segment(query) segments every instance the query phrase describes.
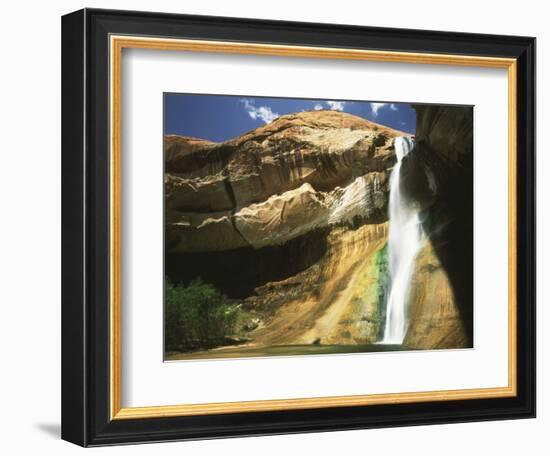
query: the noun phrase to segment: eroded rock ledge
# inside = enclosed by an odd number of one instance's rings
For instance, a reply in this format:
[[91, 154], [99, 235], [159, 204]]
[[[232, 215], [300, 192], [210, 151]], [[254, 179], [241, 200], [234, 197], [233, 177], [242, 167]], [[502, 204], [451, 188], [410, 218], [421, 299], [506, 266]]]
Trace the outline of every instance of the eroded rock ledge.
[[281, 244], [314, 230], [359, 219], [366, 223], [381, 222], [387, 218], [386, 213], [389, 171], [394, 162], [393, 139], [403, 133], [349, 114], [333, 111], [310, 111], [280, 117], [271, 123], [234, 139], [219, 144], [188, 137], [167, 136], [165, 140], [166, 171], [165, 178], [167, 244], [170, 252], [217, 251], [251, 246], [255, 248]]

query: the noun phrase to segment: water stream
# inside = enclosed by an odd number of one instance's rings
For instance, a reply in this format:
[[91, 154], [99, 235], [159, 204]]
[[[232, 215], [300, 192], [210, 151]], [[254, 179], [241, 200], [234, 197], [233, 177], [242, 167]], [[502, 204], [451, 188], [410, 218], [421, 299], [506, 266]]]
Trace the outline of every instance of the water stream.
[[414, 148], [414, 141], [408, 137], [396, 137], [394, 144], [397, 162], [392, 171], [390, 178], [389, 216], [389, 236], [388, 245], [390, 281], [390, 292], [387, 300], [386, 319], [383, 339], [378, 343], [389, 344], [402, 344], [406, 335], [408, 323], [407, 318], [407, 308], [411, 278], [414, 267], [416, 255], [419, 249], [421, 238], [421, 231], [418, 211], [413, 206], [409, 205], [401, 190], [401, 172], [402, 159]]

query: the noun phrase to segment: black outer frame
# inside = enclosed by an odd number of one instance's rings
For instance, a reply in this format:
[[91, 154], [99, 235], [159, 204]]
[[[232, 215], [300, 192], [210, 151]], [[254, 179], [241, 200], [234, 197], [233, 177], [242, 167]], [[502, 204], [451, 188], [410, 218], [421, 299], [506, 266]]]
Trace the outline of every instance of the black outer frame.
[[[128, 443], [372, 428], [535, 417], [535, 38], [489, 35], [213, 17], [106, 10], [84, 9], [62, 17], [62, 438], [83, 447]], [[318, 409], [110, 421], [109, 412], [109, 57], [108, 38], [110, 34], [145, 35], [149, 36], [394, 51], [506, 57], [517, 59], [517, 171], [517, 289], [518, 293], [517, 346], [518, 396], [511, 398], [485, 399], [325, 408]]]

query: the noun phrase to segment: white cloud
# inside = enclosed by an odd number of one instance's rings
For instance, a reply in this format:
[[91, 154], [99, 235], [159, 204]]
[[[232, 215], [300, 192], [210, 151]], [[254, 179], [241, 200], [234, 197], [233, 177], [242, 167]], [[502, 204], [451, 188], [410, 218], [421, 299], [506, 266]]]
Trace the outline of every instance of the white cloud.
[[377, 103], [371, 102], [370, 104], [373, 115], [376, 117], [378, 116], [378, 112], [379, 110], [387, 105], [387, 103]]
[[343, 111], [346, 102], [340, 101], [326, 101], [326, 103], [329, 107], [331, 110], [342, 111]]
[[242, 99], [241, 101], [250, 117], [255, 120], [261, 119], [265, 124], [269, 123], [278, 117], [280, 117], [278, 113], [272, 111], [272, 109], [268, 106], [262, 106], [256, 107], [253, 101], [246, 99]]
[[388, 107], [393, 111], [397, 111], [398, 107], [393, 103], [389, 104], [390, 103], [381, 103], [371, 102], [370, 104], [372, 113], [376, 118], [378, 115], [378, 111], [383, 108]]
[[316, 105], [315, 103], [314, 110], [322, 110], [323, 108], [323, 106], [321, 104], [317, 103]]

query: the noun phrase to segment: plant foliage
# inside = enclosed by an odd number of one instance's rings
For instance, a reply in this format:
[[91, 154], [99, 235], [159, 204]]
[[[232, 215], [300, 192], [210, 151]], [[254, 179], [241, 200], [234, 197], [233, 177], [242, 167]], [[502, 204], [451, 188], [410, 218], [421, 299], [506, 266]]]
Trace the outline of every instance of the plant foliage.
[[187, 286], [175, 285], [166, 278], [165, 285], [165, 347], [167, 351], [209, 348], [225, 344], [228, 338], [233, 334], [239, 310], [239, 306], [233, 303], [213, 286], [198, 278], [190, 282]]

